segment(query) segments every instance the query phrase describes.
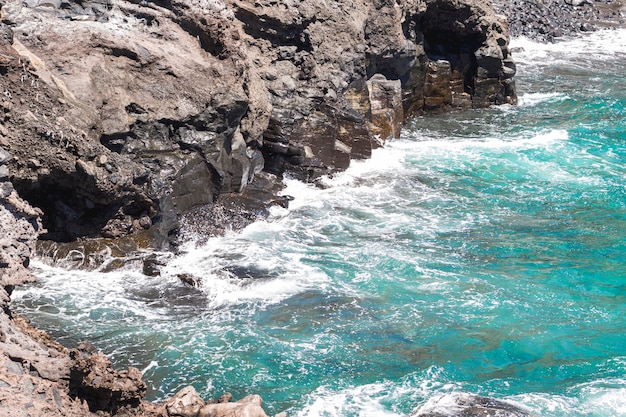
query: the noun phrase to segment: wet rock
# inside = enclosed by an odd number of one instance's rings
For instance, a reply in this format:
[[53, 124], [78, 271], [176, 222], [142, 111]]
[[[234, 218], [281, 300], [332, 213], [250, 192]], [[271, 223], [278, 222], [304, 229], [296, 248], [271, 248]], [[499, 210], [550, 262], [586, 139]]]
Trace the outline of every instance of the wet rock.
[[198, 277], [194, 276], [190, 274], [177, 274], [177, 276], [180, 280], [183, 283], [195, 288], [200, 288], [202, 285], [202, 280]]
[[142, 270], [145, 275], [150, 276], [160, 276], [161, 272], [160, 268], [166, 264], [161, 260], [160, 260], [158, 256], [154, 254], [147, 256], [143, 261], [143, 266]]
[[504, 401], [472, 394], [460, 393], [452, 393], [431, 398], [427, 402], [416, 409], [409, 415], [412, 417], [531, 417], [531, 415], [518, 407]]

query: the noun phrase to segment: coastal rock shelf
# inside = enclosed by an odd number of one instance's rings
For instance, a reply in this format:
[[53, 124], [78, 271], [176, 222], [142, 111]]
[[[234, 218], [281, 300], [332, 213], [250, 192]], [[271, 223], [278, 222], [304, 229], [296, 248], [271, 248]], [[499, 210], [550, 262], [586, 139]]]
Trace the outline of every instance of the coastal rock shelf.
[[234, 194], [254, 195], [254, 202], [231, 211], [250, 213], [242, 221], [272, 204], [285, 204], [273, 197], [273, 189], [284, 172], [307, 181], [346, 168], [352, 159], [368, 158], [372, 149], [388, 138], [398, 136], [404, 120], [418, 114], [515, 102], [515, 65], [509, 52], [507, 21], [483, 1], [437, 0], [415, 1], [314, 1], [258, 2], [235, 0], [140, 2], [118, 1], [8, 1], [2, 5], [2, 147], [14, 157], [8, 162], [12, 183], [24, 199], [43, 210], [44, 239], [69, 242], [82, 237], [118, 238], [130, 235], [137, 236], [137, 244], [167, 248], [181, 228], [181, 218], [202, 230], [193, 220], [199, 207], [213, 207]]

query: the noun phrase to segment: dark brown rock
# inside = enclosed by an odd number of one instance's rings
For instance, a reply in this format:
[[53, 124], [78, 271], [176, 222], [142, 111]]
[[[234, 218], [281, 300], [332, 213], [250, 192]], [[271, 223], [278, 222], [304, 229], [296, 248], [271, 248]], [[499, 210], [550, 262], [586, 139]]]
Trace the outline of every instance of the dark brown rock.
[[86, 401], [91, 411], [103, 410], [114, 413], [123, 408], [138, 408], [146, 391], [146, 386], [142, 379], [141, 371], [133, 367], [120, 371], [116, 371], [111, 368], [111, 363], [102, 353], [97, 351], [93, 346], [85, 342], [70, 352], [70, 357], [73, 361], [71, 368], [69, 386], [71, 395]]

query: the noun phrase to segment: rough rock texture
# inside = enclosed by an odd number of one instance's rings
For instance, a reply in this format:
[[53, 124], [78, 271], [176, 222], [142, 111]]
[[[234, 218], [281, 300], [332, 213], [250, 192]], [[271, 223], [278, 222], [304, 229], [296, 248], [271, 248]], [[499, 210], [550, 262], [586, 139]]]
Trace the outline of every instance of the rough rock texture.
[[121, 371], [116, 371], [111, 368], [111, 364], [104, 354], [98, 351], [88, 343], [82, 343], [77, 349], [73, 349], [69, 355], [73, 362], [71, 366], [69, 384], [70, 395], [85, 400], [92, 412], [102, 410], [116, 414], [120, 408], [137, 408], [146, 392], [146, 386], [142, 379], [142, 373], [137, 369], [132, 367]]
[[267, 416], [262, 407], [262, 398], [258, 395], [250, 395], [236, 402], [219, 402], [216, 404], [208, 404], [202, 407], [198, 412], [197, 417], [229, 417], [233, 416], [242, 417], [267, 417]]
[[[99, 415], [90, 410], [98, 410], [98, 405], [105, 402], [93, 401], [93, 395], [82, 395], [98, 386], [98, 398], [108, 397], [106, 404], [109, 408], [106, 415], [110, 415], [109, 411], [117, 411], [117, 415], [154, 417], [167, 415], [162, 406], [144, 402], [136, 403], [137, 387], [144, 386], [139, 372], [130, 370], [115, 372], [104, 366], [94, 365], [109, 363], [101, 354], [95, 354], [94, 359], [72, 360], [67, 349], [52, 341], [47, 334], [32, 327], [25, 318], [2, 312], [0, 316], [0, 384], [0, 415], [15, 417], [89, 417]], [[72, 379], [72, 375], [85, 369], [85, 362], [93, 365], [85, 375], [94, 376], [102, 380], [96, 382], [96, 378]], [[105, 389], [111, 385], [115, 390]]]
[[[264, 132], [262, 149], [267, 171], [279, 173], [288, 171], [302, 179], [308, 180], [347, 167], [351, 159], [367, 157], [379, 143], [371, 135], [378, 135], [380, 140], [399, 135], [400, 127], [406, 118], [424, 112], [455, 108], [484, 107], [489, 105], [515, 101], [513, 71], [506, 70], [509, 57], [506, 20], [494, 13], [489, 2], [446, 0], [404, 1], [391, 0], [322, 2], [310, 0], [275, 3], [232, 0], [226, 2], [235, 12], [236, 22], [245, 34], [242, 38], [255, 56], [254, 62], [269, 89], [272, 108], [268, 129]], [[431, 62], [447, 62], [448, 71], [455, 76], [446, 78], [430, 72], [430, 85], [425, 85]], [[439, 96], [451, 96], [453, 93], [465, 99], [443, 100]]]
[[[91, 1], [63, 0], [3, 0], [0, 45], [1, 121], [0, 146], [14, 155], [9, 164], [13, 184], [25, 200], [42, 209], [47, 240], [70, 241], [80, 237], [116, 238], [131, 235], [152, 245], [165, 246], [180, 229], [182, 218], [199, 210], [210, 216], [222, 200], [246, 191], [263, 169], [279, 176], [286, 172], [308, 181], [347, 167], [351, 159], [367, 157], [385, 138], [397, 136], [405, 118], [427, 111], [485, 106], [515, 101], [512, 60], [509, 53], [506, 21], [484, 0], [310, 0], [275, 2], [245, 0]], [[263, 204], [285, 203], [266, 196]]]
[[525, 1], [517, 0], [493, 0], [494, 6], [497, 11], [507, 16], [509, 23], [510, 36], [525, 36], [539, 40], [553, 41], [560, 37], [569, 36], [600, 29], [615, 27], [624, 27], [626, 23], [626, 3], [622, 0], [529, 0]]
[[529, 413], [507, 402], [495, 399], [472, 394], [460, 393], [453, 393], [440, 396], [431, 399], [411, 413], [410, 417], [532, 417]]
[[40, 211], [34, 208], [22, 199], [18, 195], [9, 179], [8, 164], [12, 157], [0, 147], [0, 308], [7, 309], [10, 294], [14, 286], [34, 281], [34, 276], [27, 270], [31, 256], [34, 252], [35, 245], [38, 235], [41, 230]]
[[200, 409], [205, 406], [205, 402], [199, 395], [193, 386], [187, 386], [179, 391], [164, 403], [168, 415], [179, 417], [196, 417]]

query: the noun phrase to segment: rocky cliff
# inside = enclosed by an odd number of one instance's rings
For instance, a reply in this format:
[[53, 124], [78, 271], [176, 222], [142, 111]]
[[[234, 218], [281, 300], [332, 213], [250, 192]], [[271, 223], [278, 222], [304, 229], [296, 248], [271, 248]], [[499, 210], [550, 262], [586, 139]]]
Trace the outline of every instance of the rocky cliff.
[[[71, 241], [81, 237], [106, 237], [139, 236], [138, 243], [164, 246], [179, 229], [182, 221], [215, 216], [214, 207], [230, 195], [252, 194], [266, 204], [279, 203], [268, 190], [285, 172], [307, 181], [347, 167], [351, 159], [365, 158], [387, 138], [398, 135], [404, 119], [424, 112], [485, 106], [515, 101], [514, 64], [509, 52], [506, 19], [494, 13], [488, 0], [361, 0], [315, 1], [181, 0], [143, 1], [5, 0], [2, 5], [2, 42], [0, 54], [2, 125], [0, 145], [14, 157], [8, 163], [12, 183], [22, 197], [43, 211], [44, 239]], [[262, 205], [247, 206], [251, 217]]]

